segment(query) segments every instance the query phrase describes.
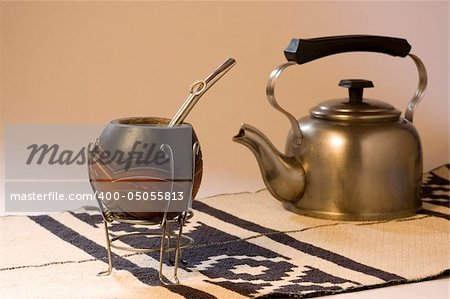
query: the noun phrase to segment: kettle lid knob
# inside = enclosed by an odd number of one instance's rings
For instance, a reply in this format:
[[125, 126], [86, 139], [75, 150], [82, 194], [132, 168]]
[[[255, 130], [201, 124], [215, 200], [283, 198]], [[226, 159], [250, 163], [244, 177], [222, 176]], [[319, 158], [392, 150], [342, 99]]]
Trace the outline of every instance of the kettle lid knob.
[[363, 98], [363, 94], [364, 88], [369, 88], [374, 87], [372, 81], [360, 79], [349, 79], [345, 80], [341, 80], [338, 86], [348, 88], [349, 97], [325, 101], [314, 107], [310, 111], [312, 117], [327, 120], [347, 122], [349, 123], [374, 122], [382, 121], [397, 122], [399, 119], [401, 112], [389, 104], [378, 100]]
[[363, 98], [363, 92], [364, 88], [370, 88], [374, 87], [373, 82], [369, 80], [359, 79], [346, 79], [340, 81], [339, 84], [340, 87], [348, 88], [349, 90], [349, 102], [362, 102]]

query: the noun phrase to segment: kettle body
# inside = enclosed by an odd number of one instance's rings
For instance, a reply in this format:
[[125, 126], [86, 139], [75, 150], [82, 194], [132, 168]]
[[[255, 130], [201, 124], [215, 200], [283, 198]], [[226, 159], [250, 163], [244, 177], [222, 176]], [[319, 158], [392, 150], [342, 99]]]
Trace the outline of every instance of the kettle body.
[[294, 137], [291, 132], [287, 138], [286, 149], [286, 154], [296, 158], [305, 171], [305, 190], [301, 198], [295, 201], [290, 201], [285, 203], [286, 208], [301, 214], [321, 218], [347, 220], [371, 220], [399, 218], [414, 215], [421, 207], [422, 151], [419, 137], [416, 130], [408, 120], [401, 119], [393, 123], [365, 123], [349, 124], [336, 121], [320, 120], [310, 116], [306, 116], [298, 121], [303, 135], [302, 146], [292, 146]]

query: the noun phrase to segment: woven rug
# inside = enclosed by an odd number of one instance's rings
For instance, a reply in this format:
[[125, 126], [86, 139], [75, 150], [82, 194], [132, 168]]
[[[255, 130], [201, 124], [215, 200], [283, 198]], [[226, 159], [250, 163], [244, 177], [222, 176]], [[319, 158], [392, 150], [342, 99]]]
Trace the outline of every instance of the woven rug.
[[[101, 215], [95, 208], [87, 208], [79, 211], [37, 216], [7, 216], [1, 218], [0, 287], [2, 298], [174, 298], [178, 297], [199, 298], [280, 297], [309, 297], [419, 281], [448, 275], [450, 266], [449, 235], [449, 164], [428, 173], [424, 176], [423, 212], [413, 217], [393, 221], [349, 222], [322, 220], [297, 215], [287, 211], [264, 190], [254, 193], [228, 194], [197, 200], [194, 205], [194, 216], [183, 230], [196, 241], [192, 248], [183, 250], [183, 259], [188, 263], [179, 269], [180, 286], [162, 286], [158, 279], [158, 254], [132, 253], [113, 249], [114, 269], [110, 276], [96, 276], [98, 272], [107, 268], [104, 234]], [[139, 247], [151, 241], [144, 239], [123, 239], [124, 244]], [[112, 233], [130, 232], [132, 228], [124, 224], [116, 224], [111, 229]], [[172, 268], [166, 264], [165, 271], [170, 275]]]

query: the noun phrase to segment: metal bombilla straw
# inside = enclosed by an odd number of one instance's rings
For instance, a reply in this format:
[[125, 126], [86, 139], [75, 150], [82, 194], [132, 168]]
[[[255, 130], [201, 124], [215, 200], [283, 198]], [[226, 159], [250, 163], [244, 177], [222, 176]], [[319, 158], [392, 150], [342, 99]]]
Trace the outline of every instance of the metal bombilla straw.
[[[178, 217], [179, 227], [178, 234], [172, 234], [170, 231], [169, 225], [167, 217], [171, 200], [169, 202], [160, 225], [162, 229], [160, 249], [159, 278], [162, 283], [166, 285], [173, 285], [179, 284], [178, 274], [178, 265], [181, 253], [180, 251], [182, 247], [186, 247], [193, 243], [193, 239], [182, 235], [182, 230], [184, 223], [188, 216], [186, 212], [184, 212]], [[194, 82], [190, 88], [190, 94], [172, 119], [168, 125], [168, 127], [173, 127], [182, 123], [203, 94], [234, 66], [236, 62], [233, 58], [229, 58], [212, 73], [203, 80]], [[163, 257], [165, 253], [170, 251], [171, 236], [176, 237], [176, 244], [174, 248], [171, 249], [175, 251], [174, 270], [173, 275], [174, 281], [168, 280], [163, 273]], [[171, 194], [172, 192], [174, 177], [174, 169], [173, 152], [169, 145], [165, 144], [160, 147], [166, 154], [170, 158], [172, 178], [172, 183]], [[195, 156], [199, 148], [198, 142], [193, 145], [193, 179], [195, 174]], [[182, 245], [182, 239], [189, 241], [184, 245]]]
[[212, 86], [233, 67], [236, 63], [235, 59], [229, 57], [223, 64], [219, 66], [216, 70], [203, 80], [195, 81], [190, 87], [190, 93], [188, 97], [172, 119], [168, 125], [168, 127], [172, 127], [182, 123], [204, 93]]

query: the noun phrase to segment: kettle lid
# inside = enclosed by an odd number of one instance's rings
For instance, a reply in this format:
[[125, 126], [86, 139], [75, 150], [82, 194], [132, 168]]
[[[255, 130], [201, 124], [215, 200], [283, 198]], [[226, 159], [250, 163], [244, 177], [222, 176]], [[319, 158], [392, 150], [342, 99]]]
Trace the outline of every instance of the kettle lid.
[[349, 97], [345, 99], [340, 99], [325, 101], [314, 107], [310, 111], [311, 115], [315, 118], [338, 121], [355, 122], [398, 121], [401, 114], [401, 112], [391, 105], [382, 101], [363, 98], [363, 92], [364, 88], [369, 88], [374, 87], [372, 81], [359, 79], [349, 79], [347, 80], [341, 80], [338, 86], [348, 88], [349, 93]]

